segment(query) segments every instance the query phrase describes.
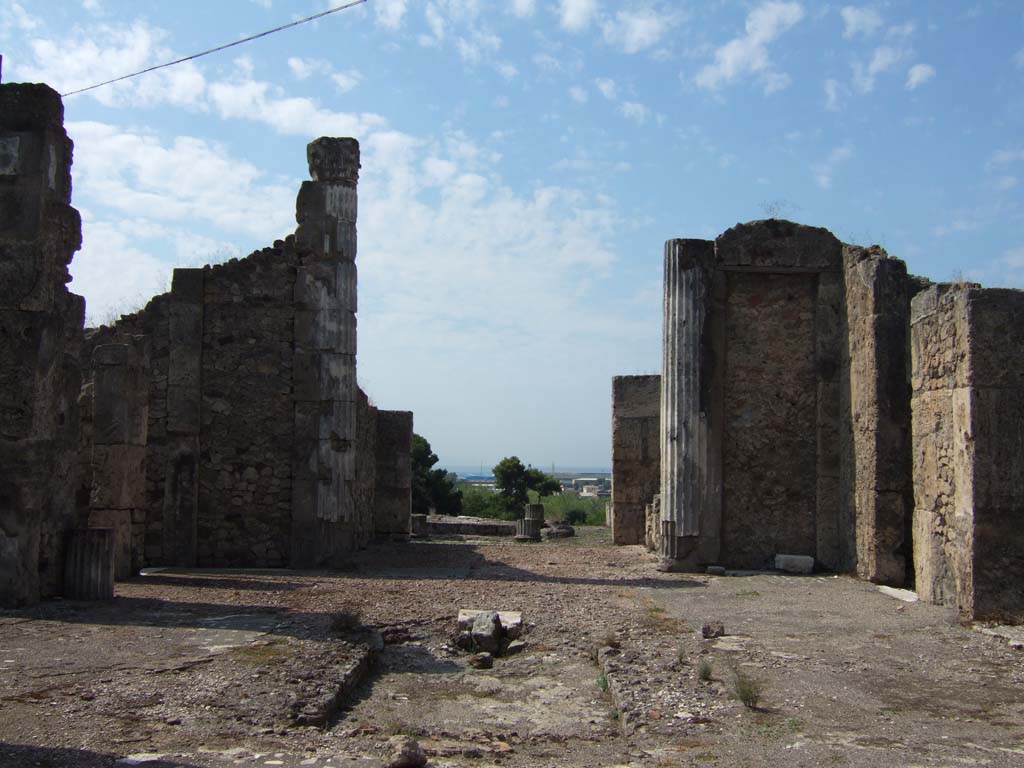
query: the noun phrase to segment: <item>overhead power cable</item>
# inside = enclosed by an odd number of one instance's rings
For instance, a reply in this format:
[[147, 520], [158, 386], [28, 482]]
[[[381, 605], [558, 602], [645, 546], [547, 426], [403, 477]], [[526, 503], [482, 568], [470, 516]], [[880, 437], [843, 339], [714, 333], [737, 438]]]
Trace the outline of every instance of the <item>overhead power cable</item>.
[[329, 15], [367, 2], [367, 0], [351, 0], [351, 1], [324, 11], [245, 38], [194, 54], [169, 62], [149, 67], [145, 69], [86, 87], [61, 94], [65, 97], [81, 93], [157, 70], [169, 67], [218, 52], [294, 27], [322, 18]]

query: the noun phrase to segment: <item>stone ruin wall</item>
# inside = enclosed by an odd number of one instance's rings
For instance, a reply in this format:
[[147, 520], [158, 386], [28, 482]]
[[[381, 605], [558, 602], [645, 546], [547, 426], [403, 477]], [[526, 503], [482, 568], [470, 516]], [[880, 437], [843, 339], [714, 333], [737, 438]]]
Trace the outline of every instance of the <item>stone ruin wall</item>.
[[401, 538], [409, 537], [411, 531], [411, 503], [412, 465], [411, 458], [413, 427], [413, 413], [406, 411], [379, 411], [377, 415], [375, 492], [374, 532], [378, 535]]
[[1024, 292], [945, 284], [932, 287], [914, 298], [912, 305], [914, 552], [918, 594], [929, 601], [957, 605], [962, 618], [1024, 622], [1024, 365]]
[[840, 394], [844, 349], [842, 245], [826, 230], [773, 220], [735, 226], [714, 241], [674, 240], [666, 243], [662, 401], [661, 527], [654, 535], [664, 567], [689, 569], [714, 564], [756, 569], [768, 566], [776, 553], [809, 555], [831, 568], [842, 568], [848, 557], [840, 537]]
[[826, 230], [775, 220], [739, 224], [713, 241], [676, 240], [666, 243], [663, 361], [661, 523], [649, 525], [648, 545], [659, 549], [667, 567], [700, 567], [716, 563], [741, 568], [764, 568], [780, 553], [807, 555], [831, 570], [855, 570], [866, 580], [904, 584], [909, 563], [908, 512], [910, 506], [908, 321], [910, 295], [920, 286], [901, 262], [877, 248], [846, 247]]
[[[148, 341], [149, 376], [141, 382], [149, 405], [145, 468], [144, 513], [136, 515], [133, 527], [133, 570], [146, 565], [257, 566], [324, 566], [344, 561], [347, 552], [366, 545], [374, 533], [381, 471], [396, 463], [408, 466], [408, 451], [392, 455], [378, 446], [411, 443], [412, 415], [405, 412], [402, 429], [377, 433], [392, 412], [378, 411], [355, 384], [355, 174], [358, 168], [358, 148], [352, 140], [321, 140], [310, 145], [311, 172], [318, 152], [335, 158], [340, 141], [345, 168], [320, 169], [320, 179], [342, 173], [339, 183], [305, 182], [297, 206], [298, 233], [246, 257], [202, 269], [175, 269], [170, 293], [153, 298], [143, 311], [123, 317], [115, 325], [89, 331], [88, 345], [96, 347], [140, 337]], [[385, 517], [396, 519], [404, 499], [406, 531], [411, 504], [411, 472], [393, 476], [385, 494]]]
[[662, 396], [662, 472], [660, 492], [649, 509], [645, 544], [659, 553], [663, 568], [693, 569], [713, 564], [742, 568], [765, 568], [774, 554], [809, 555], [828, 570], [855, 571], [862, 579], [894, 585], [915, 584], [923, 599], [959, 604], [962, 617], [1024, 620], [1024, 354], [1024, 293], [1019, 291], [942, 286], [908, 275], [905, 264], [879, 249], [842, 245], [826, 231], [771, 219], [737, 226], [714, 241], [676, 240], [666, 243]]
[[61, 592], [65, 533], [74, 523], [75, 492], [77, 488], [78, 398], [80, 379], [78, 358], [84, 318], [84, 299], [67, 291], [68, 265], [82, 243], [79, 213], [70, 205], [72, 145], [63, 128], [63, 107], [58, 94], [44, 85], [1, 84], [0, 89], [0, 362], [0, 520], [0, 606], [26, 605]]
[[617, 376], [612, 379], [612, 470], [613, 478], [610, 517], [613, 541], [617, 544], [643, 544], [645, 539], [646, 509], [658, 492], [660, 480], [660, 375], [638, 375], [634, 376]]

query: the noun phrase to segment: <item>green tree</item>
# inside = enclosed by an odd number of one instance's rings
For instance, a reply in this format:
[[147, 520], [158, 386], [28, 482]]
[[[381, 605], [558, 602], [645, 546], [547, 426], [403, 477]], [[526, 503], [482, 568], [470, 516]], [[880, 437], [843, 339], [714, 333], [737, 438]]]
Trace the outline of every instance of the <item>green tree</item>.
[[561, 485], [559, 481], [535, 468], [525, 466], [517, 456], [503, 458], [493, 469], [495, 483], [504, 506], [507, 510], [522, 514], [523, 509], [529, 500], [529, 491], [533, 490], [540, 496], [550, 495], [561, 491]]
[[462, 492], [456, 488], [455, 476], [442, 469], [432, 469], [439, 459], [432, 450], [428, 441], [414, 432], [411, 453], [412, 477], [412, 510], [414, 514], [429, 514], [432, 508], [437, 514], [450, 515], [459, 515], [462, 511]]

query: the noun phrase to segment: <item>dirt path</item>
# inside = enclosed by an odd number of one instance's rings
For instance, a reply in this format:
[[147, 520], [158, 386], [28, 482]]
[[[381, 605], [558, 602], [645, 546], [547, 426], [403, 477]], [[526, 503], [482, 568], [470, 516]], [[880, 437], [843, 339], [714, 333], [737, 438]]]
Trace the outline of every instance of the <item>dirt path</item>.
[[[1024, 764], [1024, 655], [1001, 640], [957, 625], [952, 611], [893, 599], [846, 577], [717, 577], [659, 574], [638, 547], [612, 548], [603, 529], [584, 529], [578, 539], [519, 546], [505, 540], [429, 542], [382, 545], [359, 554], [346, 572], [165, 572], [118, 585], [119, 598], [108, 606], [54, 602], [30, 611], [0, 613], [0, 766], [198, 766], [259, 765], [375, 768], [390, 735], [411, 734], [427, 749], [433, 766], [560, 766], [965, 765], [1012, 766]], [[519, 610], [528, 626], [524, 653], [498, 660], [492, 670], [474, 670], [451, 644], [459, 608]], [[374, 641], [372, 634], [337, 635], [336, 616], [353, 611], [386, 643], [367, 682], [347, 694], [347, 706], [332, 714], [331, 697], [355, 678]], [[736, 673], [762, 688], [756, 709], [745, 707], [737, 698]], [[717, 619], [725, 625], [725, 637], [703, 640], [700, 625]], [[300, 714], [330, 716], [326, 728], [297, 725]]]

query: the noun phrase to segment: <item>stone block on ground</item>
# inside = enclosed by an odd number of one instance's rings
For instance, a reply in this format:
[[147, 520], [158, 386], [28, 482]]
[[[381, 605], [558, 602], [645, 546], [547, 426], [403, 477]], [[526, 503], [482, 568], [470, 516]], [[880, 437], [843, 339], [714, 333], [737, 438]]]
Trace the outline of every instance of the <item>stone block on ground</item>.
[[804, 555], [776, 554], [774, 562], [776, 569], [789, 573], [800, 574], [809, 574], [813, 572], [815, 561], [813, 557]]
[[[521, 637], [523, 625], [522, 613], [517, 611], [496, 611], [504, 636], [511, 640]], [[488, 613], [487, 611], [468, 609], [460, 609], [458, 615], [458, 626], [460, 631], [466, 632], [471, 631], [475, 620], [479, 614]]]
[[494, 653], [498, 651], [501, 637], [501, 624], [498, 614], [492, 611], [482, 611], [474, 618], [471, 630], [474, 645], [478, 650]]

